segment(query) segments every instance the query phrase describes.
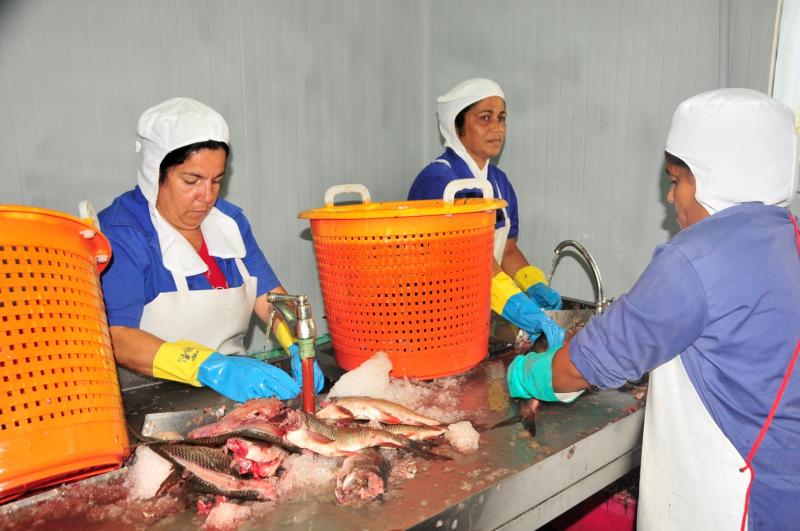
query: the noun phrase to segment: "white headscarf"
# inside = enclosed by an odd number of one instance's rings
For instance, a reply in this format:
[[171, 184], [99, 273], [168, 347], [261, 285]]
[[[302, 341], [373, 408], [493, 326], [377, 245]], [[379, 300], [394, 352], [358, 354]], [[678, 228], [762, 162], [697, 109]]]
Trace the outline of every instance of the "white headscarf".
[[474, 177], [487, 179], [488, 163], [482, 169], [478, 168], [477, 164], [467, 151], [459, 139], [455, 126], [455, 119], [462, 110], [474, 103], [489, 97], [498, 96], [505, 99], [504, 93], [498, 84], [488, 79], [476, 78], [461, 82], [448, 92], [437, 99], [437, 113], [440, 131], [444, 139], [444, 146], [450, 148], [466, 162]]
[[[163, 218], [155, 206], [158, 193], [159, 167], [165, 156], [176, 149], [192, 144], [211, 140], [229, 143], [229, 129], [223, 117], [204, 104], [190, 98], [178, 97], [163, 102], [144, 111], [139, 120], [137, 130], [136, 150], [139, 155], [138, 184], [149, 205], [150, 216], [158, 235], [164, 266], [173, 273], [189, 276], [205, 272], [208, 268], [188, 241], [167, 221]], [[202, 223], [201, 230], [210, 255], [225, 258], [241, 258], [245, 256], [245, 246], [237, 224], [234, 220], [214, 207]]]
[[794, 127], [794, 115], [788, 107], [760, 92], [747, 89], [720, 89], [699, 94], [681, 103], [674, 114], [665, 150], [686, 162], [696, 179], [696, 199], [712, 214], [743, 202], [761, 202], [767, 205], [788, 206], [794, 198], [798, 182], [798, 137]]

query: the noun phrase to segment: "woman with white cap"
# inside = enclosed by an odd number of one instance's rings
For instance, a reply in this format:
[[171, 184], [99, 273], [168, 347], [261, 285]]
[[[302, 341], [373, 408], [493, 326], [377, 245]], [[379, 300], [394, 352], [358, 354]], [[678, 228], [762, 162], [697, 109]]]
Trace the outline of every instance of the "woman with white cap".
[[[499, 211], [494, 234], [494, 268], [491, 289], [491, 305], [493, 310], [526, 331], [534, 338], [544, 333], [550, 345], [560, 345], [563, 341], [563, 330], [543, 313], [542, 309], [561, 309], [560, 295], [549, 287], [545, 274], [538, 268], [530, 264], [516, 244], [519, 226], [517, 197], [505, 173], [489, 162], [501, 152], [506, 132], [506, 110], [503, 90], [494, 81], [479, 78], [464, 81], [437, 99], [437, 114], [446, 149], [444, 153], [422, 170], [413, 183], [408, 195], [408, 200], [441, 199], [445, 188], [454, 179], [475, 178], [486, 180], [491, 183], [496, 198], [507, 200], [508, 206]], [[459, 192], [456, 197], [470, 197], [481, 196], [478, 189]]]
[[[299, 395], [301, 379], [299, 352], [287, 325], [281, 320], [272, 328], [277, 340], [291, 356], [293, 377], [275, 366], [244, 356], [243, 339], [254, 311], [265, 322], [270, 314], [267, 292], [286, 293], [256, 242], [243, 211], [219, 197], [228, 157], [229, 130], [224, 118], [212, 109], [190, 98], [172, 98], [145, 111], [139, 119], [136, 144], [139, 155], [138, 186], [115, 199], [114, 203], [99, 214], [102, 231], [112, 244], [113, 259], [101, 280], [116, 362], [139, 373], [199, 386], [205, 385], [238, 402], [271, 395], [285, 400]], [[320, 391], [325, 378], [315, 365], [315, 385]]]
[[588, 386], [618, 387], [652, 370], [646, 407], [638, 521], [640, 529], [796, 529], [800, 520], [800, 387], [795, 366], [800, 348], [800, 234], [796, 219], [786, 208], [795, 197], [798, 177], [798, 142], [792, 110], [762, 93], [744, 89], [721, 89], [694, 96], [677, 107], [666, 143], [666, 169], [671, 185], [667, 200], [674, 205], [681, 232], [656, 250], [652, 261], [634, 287], [560, 349], [517, 357], [508, 369], [511, 396], [570, 401]]

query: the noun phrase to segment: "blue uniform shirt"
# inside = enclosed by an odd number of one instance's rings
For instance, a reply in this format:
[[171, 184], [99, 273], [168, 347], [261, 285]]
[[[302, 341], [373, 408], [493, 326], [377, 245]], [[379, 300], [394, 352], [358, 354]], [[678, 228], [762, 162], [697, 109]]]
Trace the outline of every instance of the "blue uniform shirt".
[[[471, 171], [465, 162], [451, 149], [447, 148], [445, 152], [436, 160], [446, 160], [448, 164], [441, 162], [433, 161], [422, 170], [413, 182], [408, 195], [408, 200], [442, 199], [444, 190], [449, 182], [456, 179], [473, 178]], [[487, 173], [488, 180], [492, 185], [496, 198], [501, 198], [507, 201], [506, 211], [511, 222], [508, 238], [517, 238], [519, 227], [518, 208], [516, 195], [512, 186], [505, 173], [495, 166], [490, 164]], [[455, 197], [482, 197], [480, 189], [471, 189], [457, 193]], [[496, 229], [503, 226], [503, 210], [497, 210], [498, 219], [496, 225]]]
[[[728, 208], [685, 229], [656, 250], [652, 261], [630, 292], [611, 305], [606, 313], [591, 320], [574, 338], [570, 346], [570, 358], [588, 383], [604, 388], [618, 387], [681, 354], [687, 374], [706, 409], [743, 458], [747, 456], [769, 411], [800, 335], [800, 262], [793, 227], [784, 208], [748, 203]], [[750, 522], [755, 528], [784, 529], [800, 520], [800, 368], [796, 368], [772, 424], [754, 460], [756, 478], [751, 496]]]
[[[102, 233], [109, 239], [112, 249], [112, 261], [101, 279], [109, 325], [138, 328], [144, 307], [162, 292], [173, 292], [177, 290], [172, 273], [163, 266], [158, 237], [150, 218], [147, 201], [137, 187], [116, 198], [110, 206], [99, 213]], [[245, 244], [246, 252], [243, 262], [251, 276], [257, 277], [257, 297], [279, 286], [279, 281], [256, 242], [248, 222], [241, 209], [220, 198], [215, 206], [236, 221]], [[231, 288], [242, 286], [243, 280], [233, 259], [225, 259], [214, 257]], [[212, 289], [204, 274], [186, 277], [189, 290]]]

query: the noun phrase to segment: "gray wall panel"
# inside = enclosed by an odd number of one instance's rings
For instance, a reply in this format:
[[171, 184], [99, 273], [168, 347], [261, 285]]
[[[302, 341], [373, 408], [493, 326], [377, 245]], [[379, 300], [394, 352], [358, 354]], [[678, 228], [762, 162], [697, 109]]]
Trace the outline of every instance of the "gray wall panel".
[[[694, 93], [726, 84], [766, 89], [775, 0], [528, 0], [432, 0], [231, 1], [15, 0], [0, 5], [0, 203], [22, 203], [76, 213], [77, 201], [89, 197], [99, 210], [135, 183], [134, 131], [138, 115], [148, 106], [175, 95], [193, 96], [222, 112], [231, 126], [233, 151], [225, 197], [245, 208], [256, 235], [288, 290], [309, 292], [318, 315], [323, 313], [307, 221], [295, 219], [300, 210], [321, 206], [323, 190], [334, 184], [357, 181], [368, 185], [376, 200], [402, 199], [418, 169], [442, 151], [435, 118], [435, 97], [466, 77], [484, 76], [496, 79], [506, 91], [510, 116], [508, 141], [498, 162], [513, 181], [522, 204], [520, 247], [547, 271], [555, 243], [568, 237], [584, 242], [598, 260], [611, 296], [628, 290], [649, 259], [653, 248], [676, 229], [664, 200], [665, 183], [660, 180], [663, 142], [675, 104]], [[564, 260], [553, 285], [569, 296], [592, 297], [588, 279], [576, 261]]]
[[[732, 2], [731, 48], [720, 54], [721, 1], [612, 0], [597, 2], [583, 0], [516, 2], [467, 2], [452, 0], [434, 3], [431, 79], [435, 96], [468, 76], [491, 77], [500, 83], [506, 93], [509, 116], [508, 139], [498, 162], [514, 184], [521, 206], [520, 247], [532, 261], [549, 270], [554, 245], [567, 238], [582, 241], [598, 261], [605, 280], [606, 293], [615, 296], [627, 291], [650, 259], [653, 248], [677, 230], [664, 197], [667, 188], [662, 175], [663, 144], [675, 106], [691, 94], [721, 86], [719, 57], [729, 56], [731, 77], [740, 86], [764, 89], [768, 74], [774, 2]], [[590, 281], [577, 262], [563, 259], [553, 285], [566, 294], [583, 298], [593, 297]], [[427, 150], [430, 158], [439, 152], [441, 147], [436, 143]], [[428, 103], [433, 117], [433, 97]]]

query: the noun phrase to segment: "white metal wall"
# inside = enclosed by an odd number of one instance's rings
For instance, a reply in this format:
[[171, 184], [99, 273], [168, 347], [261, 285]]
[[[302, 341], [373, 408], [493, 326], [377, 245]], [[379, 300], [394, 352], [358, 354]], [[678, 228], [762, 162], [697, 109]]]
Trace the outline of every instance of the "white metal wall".
[[[505, 90], [509, 115], [507, 141], [497, 164], [510, 176], [521, 204], [519, 244], [530, 260], [549, 272], [555, 244], [568, 238], [583, 243], [599, 263], [607, 296], [617, 296], [629, 289], [649, 261], [655, 246], [677, 231], [672, 210], [665, 201], [666, 183], [662, 173], [664, 143], [675, 106], [692, 94], [723, 86], [743, 86], [766, 91], [776, 2], [754, 0], [621, 0], [503, 1], [468, 2], [451, 0], [433, 2], [431, 81], [434, 97], [468, 77], [491, 77]], [[590, 299], [594, 296], [590, 279], [576, 260], [564, 258], [559, 264], [552, 285], [564, 294]], [[435, 133], [433, 97], [428, 101], [428, 129]], [[430, 138], [429, 158], [442, 151], [435, 137]]]
[[[553, 246], [562, 239], [577, 238], [595, 255], [606, 280], [606, 292], [614, 297], [630, 287], [646, 264], [655, 245], [666, 240], [673, 222], [663, 199], [665, 184], [659, 182], [662, 146], [673, 108], [681, 99], [702, 90], [728, 85], [766, 89], [776, 0], [314, 0], [70, 0], [9, 0], [0, 3], [0, 203], [25, 204], [74, 212], [79, 200], [89, 198], [99, 210], [135, 183], [134, 133], [137, 116], [147, 107], [176, 94], [194, 97], [221, 111], [231, 126], [233, 151], [226, 197], [244, 208], [267, 255], [288, 290], [309, 293], [319, 316], [322, 306], [307, 222], [295, 219], [298, 211], [321, 205], [323, 191], [332, 184], [357, 181], [368, 185], [377, 201], [403, 198], [417, 170], [441, 151], [434, 113], [434, 97], [468, 76], [495, 78], [506, 91], [510, 118], [508, 142], [498, 163], [513, 180], [522, 204], [521, 246], [532, 260], [548, 270]], [[590, 282], [575, 262], [563, 261], [553, 285], [567, 295], [591, 298]]]

